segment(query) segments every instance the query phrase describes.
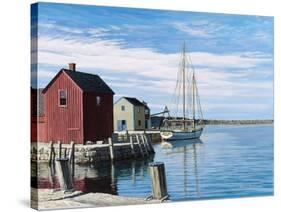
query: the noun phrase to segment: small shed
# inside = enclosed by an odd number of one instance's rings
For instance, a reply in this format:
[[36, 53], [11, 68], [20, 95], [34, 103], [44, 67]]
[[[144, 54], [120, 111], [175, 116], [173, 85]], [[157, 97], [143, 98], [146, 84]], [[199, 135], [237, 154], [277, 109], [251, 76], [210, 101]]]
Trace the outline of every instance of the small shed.
[[97, 75], [76, 71], [76, 65], [72, 62], [69, 66], [69, 69], [61, 69], [57, 74], [43, 90], [42, 92], [44, 100], [44, 110], [46, 125], [46, 133], [47, 141], [60, 141], [63, 143], [69, 143], [72, 141], [79, 144], [85, 144], [86, 141], [95, 141], [105, 139], [112, 136], [113, 130], [113, 97], [114, 93], [110, 87]]

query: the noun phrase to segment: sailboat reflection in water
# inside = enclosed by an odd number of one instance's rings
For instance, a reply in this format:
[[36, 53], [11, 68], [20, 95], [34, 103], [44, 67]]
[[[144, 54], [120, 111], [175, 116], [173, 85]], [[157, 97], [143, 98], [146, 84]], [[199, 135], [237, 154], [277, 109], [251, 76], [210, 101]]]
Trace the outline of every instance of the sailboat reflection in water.
[[[162, 142], [161, 145], [164, 154], [171, 156], [174, 155], [181, 156], [182, 158], [181, 166], [183, 180], [183, 184], [182, 188], [177, 192], [182, 192], [183, 199], [186, 198], [191, 199], [194, 195], [196, 198], [200, 198], [200, 179], [198, 167], [198, 160], [197, 155], [203, 142], [199, 139], [191, 139], [187, 140], [179, 140], [176, 142]], [[192, 180], [193, 182], [189, 181]]]

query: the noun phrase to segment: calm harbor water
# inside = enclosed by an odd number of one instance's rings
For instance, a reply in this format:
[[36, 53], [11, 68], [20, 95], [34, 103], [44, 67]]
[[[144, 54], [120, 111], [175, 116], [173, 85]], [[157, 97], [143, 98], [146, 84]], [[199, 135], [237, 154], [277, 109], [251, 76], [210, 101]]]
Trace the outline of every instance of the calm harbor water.
[[[154, 145], [156, 153], [153, 158], [143, 161], [121, 161], [114, 164], [109, 163], [87, 166], [80, 166], [76, 165], [75, 180], [75, 186], [77, 190], [81, 190], [85, 193], [92, 192], [101, 192], [134, 197], [146, 197], [150, 195], [151, 191], [151, 182], [148, 170], [148, 163], [154, 161], [159, 161], [165, 163], [168, 191], [171, 200], [191, 200], [196, 199], [219, 198], [271, 195], [273, 194], [273, 125], [248, 125], [246, 126], [206, 126], [200, 140], [186, 141], [178, 141], [172, 143], [173, 147], [168, 148], [164, 148], [158, 143]], [[39, 175], [38, 184], [40, 188], [54, 188], [59, 186], [56, 177], [52, 176], [50, 170], [47, 165], [39, 165]]]

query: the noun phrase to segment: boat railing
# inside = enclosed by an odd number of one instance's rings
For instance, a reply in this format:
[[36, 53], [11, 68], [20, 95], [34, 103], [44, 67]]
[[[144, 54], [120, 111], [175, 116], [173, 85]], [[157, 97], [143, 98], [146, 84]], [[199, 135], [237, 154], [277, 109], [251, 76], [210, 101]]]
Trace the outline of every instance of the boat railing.
[[[180, 130], [193, 129], [194, 131], [193, 124], [193, 119], [185, 119], [187, 120], [179, 119], [165, 119], [163, 122], [162, 130]], [[204, 126], [204, 122], [200, 122], [203, 120], [195, 120], [196, 124], [196, 129], [202, 128]]]

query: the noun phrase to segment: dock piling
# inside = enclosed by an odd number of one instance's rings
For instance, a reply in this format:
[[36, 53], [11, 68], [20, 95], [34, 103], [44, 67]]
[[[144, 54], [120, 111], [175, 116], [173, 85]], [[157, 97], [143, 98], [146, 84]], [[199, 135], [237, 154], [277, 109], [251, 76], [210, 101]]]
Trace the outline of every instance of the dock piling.
[[168, 199], [167, 184], [166, 182], [165, 169], [164, 163], [160, 162], [152, 162], [154, 163], [150, 163], [149, 166], [150, 175], [152, 182], [152, 196], [150, 196], [154, 199], [157, 199], [163, 201], [167, 199]]
[[72, 141], [71, 141], [69, 153], [69, 163], [71, 166], [71, 172], [72, 176], [74, 176], [75, 166], [75, 143]]
[[62, 156], [62, 145], [61, 141], [58, 141], [58, 158], [61, 158]]
[[54, 158], [53, 151], [53, 141], [50, 141], [50, 145], [49, 149], [50, 147], [49, 154], [49, 158], [48, 161], [50, 165], [52, 163]]

